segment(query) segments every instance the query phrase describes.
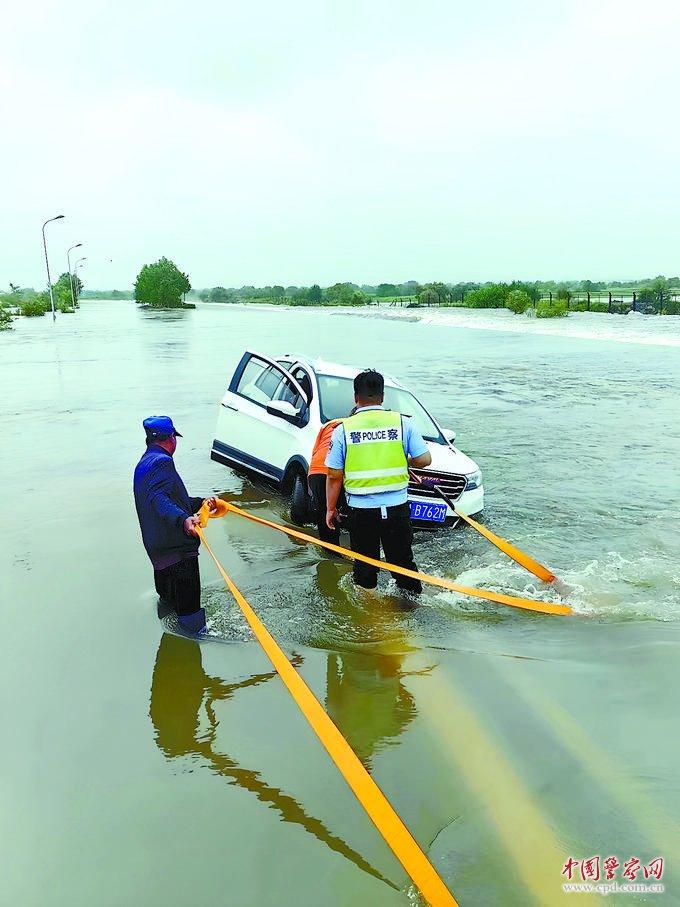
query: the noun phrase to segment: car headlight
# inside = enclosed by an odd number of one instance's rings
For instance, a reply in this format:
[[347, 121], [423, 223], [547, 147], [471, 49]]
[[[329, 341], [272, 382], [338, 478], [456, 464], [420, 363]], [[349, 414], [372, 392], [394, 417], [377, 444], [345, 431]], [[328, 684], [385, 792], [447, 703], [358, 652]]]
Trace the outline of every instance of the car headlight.
[[480, 487], [482, 484], [482, 473], [480, 469], [466, 475], [466, 483], [465, 490], [471, 490]]

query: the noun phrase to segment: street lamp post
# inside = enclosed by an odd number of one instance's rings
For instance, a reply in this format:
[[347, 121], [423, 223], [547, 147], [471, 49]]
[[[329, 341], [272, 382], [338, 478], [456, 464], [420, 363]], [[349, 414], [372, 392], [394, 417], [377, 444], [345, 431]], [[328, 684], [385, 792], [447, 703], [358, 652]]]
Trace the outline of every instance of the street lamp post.
[[70, 262], [70, 251], [71, 251], [82, 246], [82, 243], [78, 243], [71, 246], [67, 251], [67, 260], [71, 291], [72, 301], [73, 308], [75, 309], [75, 299], [74, 290], [73, 279]]
[[56, 319], [53, 292], [50, 274], [45, 232], [45, 228], [48, 223], [64, 218], [63, 213], [47, 220], [42, 227], [42, 232], [45, 258], [49, 290], [53, 320], [54, 322]]
[[74, 275], [77, 280], [77, 273], [78, 269], [81, 265], [81, 264], [87, 260], [87, 257], [82, 257], [75, 263], [74, 268]]

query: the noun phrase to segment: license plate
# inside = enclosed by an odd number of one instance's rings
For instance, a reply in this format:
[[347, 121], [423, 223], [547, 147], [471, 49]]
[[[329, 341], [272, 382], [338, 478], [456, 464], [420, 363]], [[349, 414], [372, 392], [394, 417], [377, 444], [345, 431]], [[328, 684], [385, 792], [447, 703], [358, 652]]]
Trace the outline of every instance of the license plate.
[[421, 521], [441, 523], [445, 521], [447, 513], [447, 504], [435, 504], [410, 501], [410, 511], [411, 519]]

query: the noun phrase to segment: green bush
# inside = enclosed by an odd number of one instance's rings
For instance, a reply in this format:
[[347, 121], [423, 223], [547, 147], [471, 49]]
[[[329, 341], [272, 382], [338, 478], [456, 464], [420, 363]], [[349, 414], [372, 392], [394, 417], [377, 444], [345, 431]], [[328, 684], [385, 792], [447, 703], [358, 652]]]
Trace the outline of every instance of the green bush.
[[175, 264], [163, 256], [159, 261], [149, 265], [144, 265], [138, 275], [135, 284], [135, 298], [136, 302], [152, 307], [163, 308], [181, 308], [184, 301], [183, 297], [191, 290], [191, 285], [187, 275], [179, 270]]
[[421, 304], [429, 306], [440, 305], [450, 305], [453, 300], [451, 290], [446, 284], [439, 282], [432, 282], [422, 286], [418, 295], [418, 299]]
[[349, 283], [337, 283], [326, 289], [324, 303], [329, 305], [350, 306], [358, 306], [367, 304], [370, 298], [353, 284]]
[[591, 311], [596, 312], [608, 312], [608, 303], [600, 302], [591, 302]]
[[522, 314], [532, 305], [529, 295], [524, 290], [518, 289], [513, 289], [508, 294], [506, 301], [506, 307], [516, 314]]
[[501, 284], [493, 284], [493, 285], [480, 288], [469, 292], [465, 295], [464, 304], [466, 307], [479, 308], [505, 308], [508, 294], [508, 289], [507, 285]]
[[666, 315], [676, 315], [680, 314], [680, 301], [675, 299], [667, 299], [663, 304], [661, 314]]
[[568, 302], [564, 299], [550, 301], [546, 300], [541, 301], [537, 304], [535, 314], [537, 318], [567, 317], [568, 311]]
[[31, 299], [23, 300], [20, 309], [20, 314], [27, 317], [43, 316], [50, 308], [50, 304], [44, 299], [44, 294], [41, 294]]
[[659, 310], [659, 294], [651, 287], [642, 287], [637, 293], [636, 307], [643, 311], [649, 308], [656, 310]]
[[206, 302], [225, 303], [235, 302], [236, 298], [232, 291], [220, 286], [207, 290], [202, 290], [199, 294], [199, 298]]
[[508, 287], [508, 291], [511, 292], [516, 290], [520, 290], [526, 293], [533, 306], [540, 298], [541, 294], [536, 284], [527, 282], [517, 281], [513, 281]]
[[8, 311], [0, 305], [0, 330], [4, 330], [11, 327], [12, 317], [9, 311]]
[[82, 282], [76, 273], [71, 278], [67, 272], [64, 272], [53, 286], [53, 292], [56, 309], [63, 313], [73, 313], [78, 306], [78, 298], [83, 286]]
[[[290, 305], [299, 306], [321, 305], [323, 294], [319, 284], [315, 284], [307, 288], [298, 288], [292, 295], [290, 301]], [[330, 288], [331, 296], [336, 290], [339, 292], [338, 288], [348, 286], [344, 284], [337, 284]]]

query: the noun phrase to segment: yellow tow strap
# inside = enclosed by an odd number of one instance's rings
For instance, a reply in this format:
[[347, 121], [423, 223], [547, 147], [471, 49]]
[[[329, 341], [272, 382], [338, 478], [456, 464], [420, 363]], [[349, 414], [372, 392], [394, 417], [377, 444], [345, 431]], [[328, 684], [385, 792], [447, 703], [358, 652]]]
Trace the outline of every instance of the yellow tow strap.
[[309, 688], [221, 565], [208, 542], [203, 531], [210, 517], [224, 516], [232, 506], [220, 501], [221, 506], [211, 514], [206, 503], [199, 512], [200, 526], [196, 528], [200, 538], [262, 647], [305, 717], [353, 792], [388, 845], [431, 907], [457, 907], [457, 903], [434, 868], [396, 812]]
[[505, 539], [497, 535], [471, 517], [454, 508], [456, 515], [462, 519], [517, 563], [546, 583], [553, 583], [556, 578], [555, 574], [546, 567]]
[[569, 605], [559, 604], [513, 596], [488, 590], [464, 586], [443, 578], [426, 574], [365, 556], [329, 542], [325, 542], [314, 536], [311, 536], [275, 522], [258, 517], [228, 502], [218, 499], [218, 508], [210, 517], [221, 517], [230, 512], [256, 523], [269, 527], [305, 542], [319, 546], [353, 560], [358, 560], [378, 568], [409, 577], [418, 579], [425, 583], [456, 592], [460, 594], [518, 608], [551, 614], [566, 615], [575, 613]]

